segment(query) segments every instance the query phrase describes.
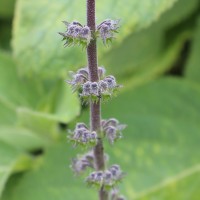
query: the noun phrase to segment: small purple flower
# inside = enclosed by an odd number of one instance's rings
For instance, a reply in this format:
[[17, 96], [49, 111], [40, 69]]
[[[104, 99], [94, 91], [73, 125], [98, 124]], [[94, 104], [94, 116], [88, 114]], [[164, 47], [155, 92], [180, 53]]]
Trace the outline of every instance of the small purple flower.
[[72, 89], [73, 93], [74, 92], [79, 89], [81, 85], [85, 83], [88, 79], [84, 74], [78, 73], [70, 72], [71, 80], [67, 80], [66, 82], [71, 85]]
[[98, 84], [97, 82], [92, 82], [91, 85], [91, 94], [97, 96], [99, 95], [99, 91]]
[[63, 22], [66, 26], [66, 31], [64, 33], [60, 32], [58, 33], [63, 36], [63, 40], [66, 40], [66, 43], [63, 45], [67, 46], [76, 45], [76, 44], [81, 45], [84, 47], [86, 47], [90, 42], [92, 38], [91, 35], [91, 31], [89, 27], [87, 26], [83, 26], [78, 22], [74, 21], [71, 23], [65, 21]]
[[103, 93], [107, 92], [108, 86], [107, 82], [103, 81], [105, 80], [100, 80], [99, 83], [99, 88], [101, 93]]
[[88, 129], [85, 123], [77, 123], [76, 125], [76, 129], [86, 128], [85, 129], [87, 130]]
[[110, 119], [104, 121], [103, 128], [107, 128], [105, 127], [112, 125], [110, 126], [118, 127], [116, 126], [120, 123], [119, 122], [118, 120], [114, 118], [110, 118]]
[[104, 67], [98, 67], [98, 74], [100, 78], [103, 78], [105, 74], [106, 71]]
[[90, 135], [90, 139], [95, 140], [97, 139], [97, 133], [93, 131]]
[[102, 39], [104, 44], [106, 44], [106, 40], [109, 39], [113, 38], [113, 33], [111, 31], [109, 26], [105, 24], [104, 24], [100, 27], [99, 32], [100, 32], [100, 36]]
[[87, 82], [83, 84], [82, 89], [83, 89], [82, 94], [84, 96], [89, 96], [91, 93], [91, 83], [92, 82], [88, 81]]
[[112, 20], [108, 19], [104, 21], [99, 25], [97, 27], [98, 32], [103, 41], [104, 44], [106, 45], [106, 43], [110, 40], [111, 42], [114, 37], [114, 33], [117, 33], [118, 27], [119, 29], [118, 23], [119, 25], [119, 20]]
[[120, 124], [118, 120], [114, 118], [111, 118], [107, 120], [102, 120], [101, 122], [101, 126], [104, 133], [110, 143], [111, 144], [112, 144], [118, 139], [122, 138], [122, 132], [121, 132], [125, 127], [126, 129], [126, 125], [122, 124]]
[[107, 137], [110, 144], [113, 144], [117, 137], [117, 130], [114, 126], [110, 126], [105, 129], [106, 137]]
[[115, 77], [111, 75], [109, 76], [108, 76], [103, 80], [108, 84], [108, 88], [113, 89], [117, 86]]
[[89, 75], [87, 67], [83, 68], [82, 68], [77, 71], [78, 74], [82, 74], [83, 75], [88, 79], [88, 75]]
[[117, 189], [113, 189], [111, 192], [111, 200], [126, 200], [124, 196], [120, 195], [118, 190]]
[[96, 171], [95, 181], [98, 182], [103, 182], [103, 175], [104, 175], [102, 171], [98, 171], [97, 173]]
[[87, 42], [88, 45], [91, 39], [92, 39], [91, 34], [90, 28], [87, 26], [85, 26], [81, 29], [80, 34], [80, 38], [85, 39]]

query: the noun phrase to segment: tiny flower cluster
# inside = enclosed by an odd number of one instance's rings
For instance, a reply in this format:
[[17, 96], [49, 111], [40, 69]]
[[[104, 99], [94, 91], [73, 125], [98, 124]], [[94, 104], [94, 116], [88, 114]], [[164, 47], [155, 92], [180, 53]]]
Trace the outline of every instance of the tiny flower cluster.
[[102, 120], [101, 123], [102, 129], [104, 134], [107, 138], [110, 144], [112, 144], [117, 140], [123, 137], [122, 133], [121, 131], [126, 128], [126, 125], [122, 124], [120, 124], [118, 120], [114, 118], [111, 118], [107, 120]]
[[102, 67], [98, 67], [98, 74], [101, 80], [97, 82], [93, 82], [89, 81], [89, 75], [88, 70], [87, 68], [83, 68], [79, 69], [76, 73], [71, 72], [71, 78], [73, 78], [69, 81], [67, 81], [71, 86], [73, 91], [76, 91], [80, 89], [81, 91], [80, 95], [84, 102], [87, 102], [90, 98], [94, 101], [98, 101], [100, 97], [102, 100], [106, 100], [110, 98], [111, 96], [117, 92], [118, 88], [122, 87], [116, 83], [116, 80], [114, 76], [110, 75], [105, 77], [105, 69]]
[[125, 197], [119, 194], [119, 191], [117, 189], [113, 189], [111, 192], [111, 195], [110, 199], [113, 200], [125, 200]]
[[80, 22], [74, 21], [70, 23], [65, 21], [62, 22], [66, 25], [66, 31], [64, 33], [60, 32], [58, 33], [63, 36], [63, 40], [67, 40], [66, 41], [64, 45], [65, 47], [75, 45], [82, 45], [83, 47], [87, 47], [91, 40], [92, 39], [91, 32], [90, 28], [88, 26], [84, 26], [79, 23]]
[[[67, 40], [66, 41], [64, 45], [65, 47], [75, 45], [82, 45], [83, 47], [87, 47], [90, 42], [93, 38], [92, 37], [92, 33], [89, 27], [85, 25], [84, 27], [81, 23], [80, 23], [76, 21], [71, 22], [71, 23], [64, 21], [63, 22], [66, 26], [66, 30], [64, 33], [60, 32], [58, 33], [63, 36], [63, 40]], [[104, 45], [106, 45], [114, 39], [114, 34], [117, 33], [118, 33], [119, 25], [119, 21], [121, 20], [116, 20], [106, 19], [108, 20], [104, 20], [101, 24], [100, 23], [97, 27], [93, 37], [95, 36], [96, 38], [99, 37], [103, 40]]]
[[94, 168], [94, 153], [91, 151], [83, 155], [78, 157], [78, 158], [73, 159], [72, 162], [71, 166], [72, 170], [76, 173], [74, 174], [79, 174], [85, 171], [87, 167], [88, 168]]
[[97, 144], [97, 133], [94, 131], [91, 132], [84, 123], [77, 123], [75, 130], [72, 132], [70, 132], [70, 135], [68, 137], [69, 141], [71, 141], [74, 145], [75, 148], [78, 145], [85, 147], [89, 147], [94, 146]]
[[[72, 162], [71, 167], [74, 172], [78, 175], [84, 172], [87, 168], [91, 168], [93, 169], [95, 168], [94, 163], [94, 152], [92, 151], [90, 151], [86, 153], [73, 159]], [[104, 159], [106, 163], [109, 159], [108, 155], [106, 154], [104, 154]]]
[[120, 20], [115, 20], [107, 19], [97, 26], [97, 36], [100, 36], [103, 41], [104, 45], [108, 45], [109, 42], [113, 42], [112, 41], [114, 37], [114, 33], [118, 33], [119, 23]]
[[94, 186], [101, 187], [103, 184], [106, 190], [107, 188], [108, 190], [114, 187], [121, 181], [124, 176], [124, 174], [121, 170], [119, 165], [112, 165], [108, 170], [104, 171], [97, 171], [93, 172], [86, 178], [86, 182], [91, 186]]

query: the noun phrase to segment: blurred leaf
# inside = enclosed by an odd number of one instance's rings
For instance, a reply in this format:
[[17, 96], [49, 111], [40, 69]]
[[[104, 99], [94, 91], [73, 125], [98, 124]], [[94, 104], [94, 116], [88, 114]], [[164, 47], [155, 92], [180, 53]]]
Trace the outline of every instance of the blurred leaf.
[[5, 20], [1, 21], [0, 19], [0, 48], [7, 50], [10, 50], [11, 32], [12, 26], [12, 20]]
[[15, 0], [0, 0], [0, 6], [1, 4], [0, 9], [0, 18], [11, 18], [13, 15], [15, 3]]
[[[200, 139], [199, 130], [200, 89], [189, 82], [177, 79], [168, 78], [155, 81], [148, 85], [138, 88], [133, 91], [129, 90], [122, 94], [112, 102], [103, 106], [103, 118], [114, 117], [118, 118], [123, 123], [127, 123], [128, 127], [124, 134], [124, 138], [111, 148], [106, 142], [106, 151], [110, 152], [111, 163], [119, 163], [128, 174], [121, 186], [122, 191], [129, 199], [133, 199], [142, 194], [148, 194], [153, 188], [163, 186], [158, 195], [157, 199], [164, 199], [168, 200], [170, 196], [165, 196], [167, 190], [172, 184], [178, 186], [173, 188], [170, 199], [183, 200], [181, 197], [186, 196], [190, 199], [196, 195], [200, 195], [199, 191], [196, 185], [198, 182], [197, 178], [191, 183], [191, 178], [200, 170], [198, 166], [200, 161], [199, 142]], [[50, 200], [66, 198], [70, 200], [77, 199], [83, 200], [95, 198], [95, 191], [83, 187], [79, 179], [74, 179], [72, 173], [68, 168], [70, 158], [74, 157], [76, 150], [72, 151], [70, 146], [64, 142], [56, 144], [46, 151], [43, 164], [40, 169], [28, 172], [18, 179], [12, 179], [4, 195], [3, 200], [24, 200], [28, 198], [30, 200]], [[177, 195], [184, 180], [184, 188], [181, 196]], [[183, 179], [179, 178], [184, 175]], [[194, 189], [192, 192], [189, 188]], [[165, 186], [162, 182], [166, 182]]]
[[[61, 77], [65, 76], [66, 72], [74, 66], [84, 65], [85, 52], [81, 52], [80, 48], [74, 48], [66, 49], [62, 48], [61, 37], [56, 33], [65, 29], [61, 21], [65, 20], [69, 21], [74, 20], [80, 20], [81, 22], [85, 22], [85, 2], [77, 1], [66, 1], [61, 0], [57, 1], [32, 1], [18, 0], [14, 24], [14, 35], [13, 42], [14, 54], [17, 60], [22, 74], [31, 74], [35, 72], [52, 77], [56, 76]], [[97, 9], [98, 23], [107, 18], [112, 18], [117, 19], [123, 17], [122, 23], [122, 27], [120, 31], [120, 36], [118, 41], [122, 41], [132, 32], [147, 26], [160, 17], [160, 15], [170, 8], [177, 0], [161, 0], [150, 2], [144, 0], [138, 1], [134, 0], [130, 1], [119, 1], [113, 0], [108, 2], [105, 0], [97, 1]]]
[[19, 125], [35, 132], [36, 133], [43, 135], [57, 137], [58, 131], [58, 124], [56, 119], [51, 115], [40, 112], [35, 111], [24, 108], [21, 108], [17, 110], [18, 122]]
[[24, 150], [33, 150], [38, 148], [42, 148], [40, 147], [43, 146], [48, 142], [46, 141], [40, 137], [39, 137], [33, 133], [29, 130], [23, 128], [15, 127], [0, 127], [0, 141], [2, 141], [8, 144], [17, 149]]
[[[188, 23], [186, 19], [190, 18], [197, 9], [197, 6], [199, 2], [198, 0], [193, 0], [189, 1], [185, 0], [180, 0], [175, 3], [173, 7], [162, 15], [159, 20], [146, 29], [132, 34], [125, 38], [125, 40], [120, 45], [116, 44], [113, 44], [113, 48], [104, 54], [100, 56], [100, 62], [105, 64], [107, 70], [111, 73], [119, 77], [124, 76], [127, 82], [127, 76], [133, 76], [132, 78], [136, 81], [135, 79], [139, 79], [142, 81], [146, 81], [146, 80], [159, 75], [163, 73], [170, 68], [176, 60], [182, 48], [184, 42], [190, 37], [191, 33], [190, 28], [191, 22]], [[183, 26], [175, 28], [177, 24], [181, 25]], [[173, 28], [176, 30], [171, 30]], [[146, 76], [144, 77], [144, 73]]]
[[196, 29], [193, 42], [192, 45], [192, 49], [191, 54], [189, 58], [188, 62], [186, 66], [185, 74], [187, 78], [193, 81], [200, 83], [200, 58], [199, 54], [200, 48], [200, 18], [199, 16]]
[[0, 97], [2, 97], [6, 102], [8, 104], [12, 105], [13, 109], [19, 106], [30, 107], [34, 108], [37, 104], [38, 99], [42, 98], [41, 97], [41, 92], [37, 85], [34, 83], [34, 79], [30, 80], [20, 79], [17, 73], [15, 66], [15, 64], [12, 59], [11, 55], [3, 52], [0, 52], [0, 78], [1, 82], [0, 89]]
[[65, 123], [69, 122], [77, 116], [80, 112], [80, 102], [77, 94], [73, 94], [69, 85], [67, 84], [62, 80], [58, 80], [53, 86], [48, 88], [49, 92], [44, 96], [38, 104], [37, 106], [37, 110], [45, 114], [46, 115], [53, 115], [49, 117], [63, 123]]
[[[15, 179], [10, 181], [8, 185], [11, 185], [6, 188], [5, 196], [1, 200], [7, 199], [11, 200], [16, 199], [16, 200], [20, 199], [23, 200], [28, 198], [30, 200], [47, 200], [45, 199], [52, 200], [58, 200], [65, 199], [69, 200], [80, 199], [94, 199], [95, 191], [88, 189], [81, 184], [83, 184], [80, 180], [72, 178], [74, 177], [71, 170], [69, 168], [68, 163], [69, 165], [69, 160], [74, 153], [70, 147], [66, 144], [66, 140], [61, 143], [58, 143], [49, 148], [45, 150], [46, 153], [42, 163], [43, 163], [40, 169], [35, 169], [37, 170], [30, 171], [23, 175], [24, 178], [20, 177], [18, 180], [18, 184], [15, 183]], [[16, 194], [13, 190], [12, 192], [12, 186], [14, 186], [16, 190]]]
[[[31, 110], [37, 109], [36, 113], [37, 111], [41, 115], [49, 117], [53, 119], [58, 122], [68, 123], [70, 121], [78, 115], [80, 111], [80, 104], [77, 96], [71, 92], [70, 88], [62, 81], [57, 81], [53, 86], [51, 85], [45, 88], [42, 81], [33, 77], [28, 79], [24, 78], [19, 78], [15, 68], [15, 65], [10, 55], [2, 52], [0, 54], [0, 78], [1, 82], [0, 89], [0, 108], [2, 114], [9, 115], [10, 112], [6, 113], [8, 109], [11, 109], [15, 114], [15, 111], [25, 108]], [[5, 110], [4, 106], [9, 107]]]
[[30, 158], [24, 155], [18, 150], [11, 146], [6, 143], [2, 142], [0, 137], [0, 140], [0, 179], [0, 199], [6, 182], [13, 170], [20, 171], [25, 169], [30, 166]]
[[[127, 180], [124, 181], [123, 188], [129, 196], [131, 198], [142, 192], [146, 192], [155, 186], [159, 186], [163, 182], [169, 179], [173, 178], [173, 184], [179, 184], [180, 179], [176, 179], [176, 176], [184, 171], [199, 165], [200, 159], [200, 155], [198, 149], [198, 141], [200, 140], [198, 119], [200, 104], [200, 89], [188, 82], [176, 79], [169, 78], [159, 80], [140, 88], [138, 88], [133, 92], [128, 91], [114, 100], [111, 104], [105, 105], [103, 108], [104, 118], [113, 117], [117, 117], [122, 123], [126, 122], [128, 127], [124, 134], [125, 140], [118, 143], [118, 145], [113, 147], [111, 153], [111, 158], [115, 158], [116, 161], [123, 157], [123, 162], [119, 161], [128, 173]], [[187, 194], [191, 191], [184, 190], [181, 192]], [[171, 199], [178, 199], [171, 197]]]
[[[199, 200], [199, 195], [200, 175], [200, 165], [199, 165], [185, 171], [177, 176], [170, 179], [170, 178], [161, 184], [157, 187], [155, 187], [148, 191], [140, 194], [138, 195], [137, 196], [136, 200], [154, 200], [155, 198], [160, 199], [172, 199], [189, 200], [187, 199], [195, 200]], [[187, 195], [185, 192], [182, 191], [187, 191]], [[175, 182], [174, 178], [177, 179]]]

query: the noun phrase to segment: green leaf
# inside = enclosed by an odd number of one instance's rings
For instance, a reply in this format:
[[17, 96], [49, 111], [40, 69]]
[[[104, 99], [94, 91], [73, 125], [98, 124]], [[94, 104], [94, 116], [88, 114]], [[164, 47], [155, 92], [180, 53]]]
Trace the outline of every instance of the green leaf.
[[[14, 25], [14, 35], [13, 42], [14, 54], [17, 60], [21, 70], [21, 73], [31, 75], [34, 71], [43, 75], [52, 77], [59, 76], [63, 77], [69, 69], [74, 66], [79, 66], [84, 64], [85, 53], [81, 52], [80, 48], [74, 48], [66, 49], [62, 48], [61, 38], [57, 33], [65, 29], [61, 21], [65, 20], [69, 21], [74, 20], [80, 20], [81, 22], [85, 22], [85, 2], [64, 0], [55, 1], [47, 1], [43, 2], [38, 0], [32, 1], [19, 0], [17, 3]], [[159, 0], [155, 2], [148, 2], [144, 0], [138, 1], [135, 0], [131, 1], [119, 1], [113, 0], [108, 2], [105, 0], [97, 2], [97, 6], [98, 23], [100, 23], [107, 18], [113, 18], [115, 19], [122, 18], [122, 27], [120, 30], [120, 41], [124, 40], [132, 32], [147, 26], [160, 17], [160, 15], [170, 8], [178, 0]]]
[[0, 6], [1, 4], [0, 9], [0, 18], [11, 18], [13, 15], [15, 3], [15, 0], [0, 0]]
[[1, 49], [10, 50], [11, 47], [10, 46], [11, 37], [12, 25], [12, 21], [10, 20], [8, 21], [4, 21], [0, 22], [0, 47]]
[[[37, 169], [30, 171], [23, 175], [24, 178], [20, 177], [16, 178], [20, 181], [18, 184], [15, 183], [16, 179], [12, 179], [8, 184], [9, 187], [7, 187], [3, 198], [1, 199], [10, 199], [8, 200], [19, 199], [23, 200], [27, 198], [30, 200], [34, 200], [39, 199], [37, 200], [45, 199], [51, 200], [60, 199], [94, 199], [95, 191], [89, 190], [86, 186], [82, 186], [82, 182], [76, 178], [73, 178], [74, 176], [72, 172], [69, 168], [69, 164], [71, 156], [74, 155], [75, 157], [74, 151], [67, 145], [65, 139], [63, 142], [55, 144], [45, 150], [45, 155], [42, 161], [42, 164], [39, 169]], [[16, 187], [16, 192], [12, 191], [13, 187], [17, 186]]]
[[11, 146], [6, 143], [2, 142], [0, 138], [0, 140], [0, 180], [0, 199], [4, 188], [4, 187], [9, 177], [13, 171], [20, 171], [24, 170], [28, 167], [30, 166], [30, 158], [24, 155], [18, 150]]
[[17, 110], [18, 121], [18, 125], [19, 125], [33, 131], [38, 134], [43, 135], [45, 135], [49, 137], [57, 138], [59, 129], [57, 121], [53, 116], [54, 115], [49, 115], [44, 113], [31, 110], [24, 108], [22, 108]]
[[[127, 123], [128, 127], [124, 132], [124, 139], [119, 141], [113, 146], [109, 146], [107, 142], [105, 150], [109, 152], [111, 163], [117, 163], [121, 165], [123, 170], [128, 174], [120, 187], [123, 193], [130, 199], [139, 199], [144, 197], [147, 199], [170, 199], [183, 200], [185, 196], [189, 199], [200, 195], [197, 185], [198, 184], [200, 155], [199, 148], [199, 139], [200, 141], [199, 129], [200, 89], [191, 83], [180, 79], [168, 78], [164, 78], [153, 82], [149, 84], [134, 90], [128, 90], [115, 99], [110, 103], [103, 106], [103, 118], [115, 117], [123, 123]], [[14, 178], [9, 183], [4, 195], [3, 200], [24, 200], [28, 198], [30, 200], [36, 200], [73, 199], [77, 199], [84, 200], [97, 198], [96, 190], [88, 189], [81, 184], [81, 180], [73, 176], [68, 167], [70, 160], [78, 151], [72, 149], [64, 140], [46, 150], [42, 166], [36, 170], [30, 171], [20, 177]], [[167, 191], [173, 186], [173, 192], [166, 195]], [[84, 121], [88, 121], [88, 117], [85, 116]], [[155, 188], [158, 189], [154, 195]], [[185, 189], [180, 191], [181, 187]]]
[[71, 93], [71, 89], [62, 80], [57, 80], [52, 83], [47, 83], [45, 86], [45, 81], [40, 80], [38, 77], [33, 77], [28, 79], [19, 77], [16, 70], [15, 65], [10, 55], [2, 52], [0, 52], [0, 78], [1, 82], [0, 87], [0, 110], [2, 115], [2, 119], [0, 119], [0, 122], [5, 123], [9, 123], [16, 118], [16, 111], [27, 109], [31, 111], [37, 112], [45, 117], [54, 119], [54, 121], [59, 122], [67, 123], [73, 119], [79, 114], [80, 110], [80, 104], [77, 95]]
[[2, 141], [17, 149], [24, 150], [33, 150], [39, 148], [40, 148], [46, 144], [48, 142], [46, 141], [29, 130], [23, 129], [25, 128], [13, 127], [7, 127], [3, 126], [5, 127], [0, 127], [0, 141]]
[[0, 98], [4, 100], [6, 104], [8, 104], [13, 108], [15, 108], [19, 106], [28, 107], [32, 107], [32, 108], [36, 107], [38, 99], [42, 98], [41, 97], [41, 92], [39, 88], [38, 90], [38, 86], [35, 82], [34, 78], [31, 80], [24, 79], [20, 79], [17, 73], [15, 66], [15, 64], [10, 54], [2, 52], [0, 52], [0, 78], [1, 82], [0, 89]]
[[[161, 184], [155, 187], [151, 188], [151, 190], [145, 192], [137, 195], [136, 200], [151, 200], [155, 199], [155, 197], [159, 199], [172, 199], [189, 200], [187, 199], [198, 200], [199, 198], [199, 194], [200, 174], [200, 165], [198, 165], [190, 169], [186, 170], [174, 177], [165, 181]], [[182, 191], [187, 191], [187, 195], [185, 192]]]
[[[179, 0], [173, 7], [162, 15], [159, 20], [144, 30], [139, 31], [130, 35], [124, 39], [123, 43], [119, 44], [113, 44], [112, 48], [107, 52], [101, 55], [99, 60], [105, 65], [108, 72], [120, 78], [124, 78], [127, 83], [127, 77], [131, 77], [138, 84], [143, 81], [146, 81], [162, 74], [171, 68], [179, 55], [184, 43], [187, 39], [191, 37], [191, 22], [195, 20], [193, 17], [193, 13], [197, 11], [198, 0], [186, 1], [188, 0]], [[187, 20], [192, 18], [189, 22]], [[174, 26], [178, 24], [178, 27]]]
[[79, 115], [80, 111], [80, 102], [77, 94], [73, 94], [69, 85], [67, 84], [62, 80], [58, 80], [52, 87], [48, 88], [49, 92], [45, 96], [38, 104], [37, 109], [38, 111], [45, 114], [45, 115], [49, 115], [49, 117], [63, 123], [68, 123], [78, 115]]
[[196, 32], [195, 30], [194, 38], [192, 43], [192, 47], [191, 54], [187, 63], [186, 67], [185, 74], [187, 78], [198, 83], [200, 83], [200, 59], [199, 55], [200, 47], [200, 18], [199, 16], [197, 23]]
[[[113, 153], [109, 156], [120, 163], [128, 173], [127, 179], [124, 182], [123, 189], [129, 196], [132, 199], [141, 193], [145, 193], [155, 187], [158, 186], [169, 179], [173, 179], [173, 184], [179, 184], [179, 180], [176, 176], [190, 169], [194, 168], [196, 169], [200, 162], [198, 150], [198, 142], [200, 138], [199, 134], [198, 111], [200, 107], [199, 101], [200, 97], [200, 89], [188, 82], [177, 79], [168, 78], [159, 80], [140, 88], [138, 88], [133, 92], [127, 91], [122, 95], [117, 98], [110, 104], [104, 106], [102, 113], [104, 113], [104, 118], [112, 117], [116, 117], [123, 123], [127, 123], [128, 127], [124, 134], [125, 140], [119, 143], [111, 149]], [[182, 191], [185, 195], [189, 194], [189, 190]], [[171, 199], [182, 200], [181, 198], [177, 198], [171, 197]], [[198, 171], [194, 169], [194, 174]], [[121, 162], [119, 158], [123, 158]], [[169, 187], [167, 183], [165, 187]], [[192, 173], [187, 175], [192, 175]]]

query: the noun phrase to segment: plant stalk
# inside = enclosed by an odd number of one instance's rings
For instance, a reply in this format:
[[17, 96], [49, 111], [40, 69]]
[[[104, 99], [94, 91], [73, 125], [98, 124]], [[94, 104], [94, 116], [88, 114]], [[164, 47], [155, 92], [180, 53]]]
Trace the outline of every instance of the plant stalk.
[[[91, 82], [98, 82], [99, 80], [98, 71], [97, 52], [96, 39], [93, 39], [90, 43], [87, 48], [87, 57], [88, 63], [89, 77]], [[95, 102], [90, 101], [90, 126], [92, 131], [96, 131], [99, 135], [100, 133], [100, 129], [101, 129], [100, 125], [101, 119], [101, 102], [99, 98], [98, 102], [94, 103]], [[96, 146], [94, 147], [95, 165], [97, 171], [106, 169], [105, 168], [104, 154], [104, 150], [102, 140], [99, 136], [98, 141]], [[87, 26], [91, 28], [89, 29], [94, 33], [96, 29], [95, 16], [95, 0], [87, 0]], [[104, 187], [102, 186], [99, 191], [99, 200], [108, 200], [108, 192], [104, 190]]]

